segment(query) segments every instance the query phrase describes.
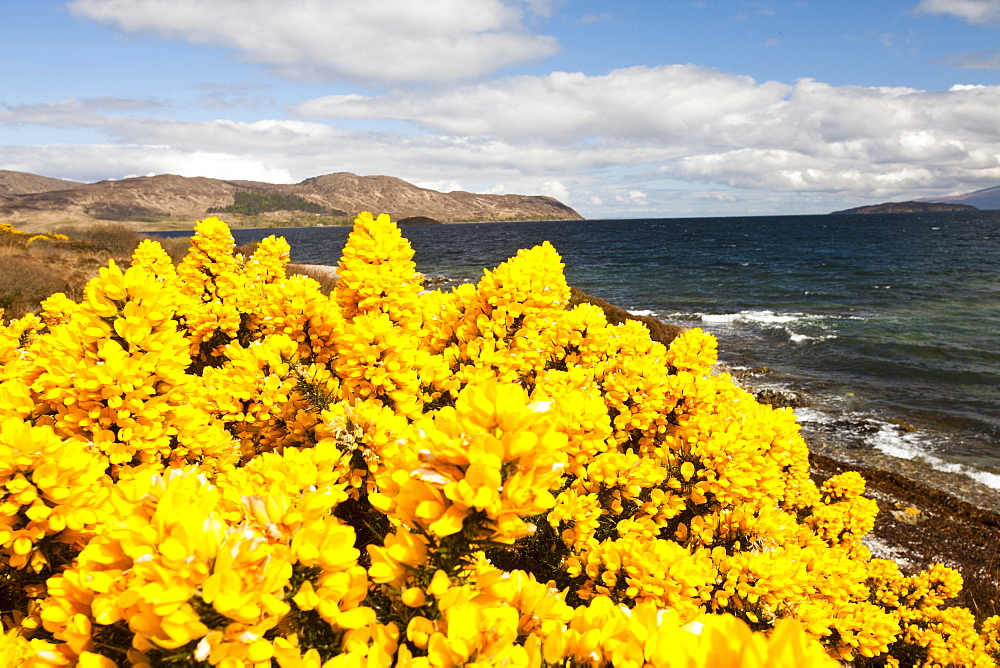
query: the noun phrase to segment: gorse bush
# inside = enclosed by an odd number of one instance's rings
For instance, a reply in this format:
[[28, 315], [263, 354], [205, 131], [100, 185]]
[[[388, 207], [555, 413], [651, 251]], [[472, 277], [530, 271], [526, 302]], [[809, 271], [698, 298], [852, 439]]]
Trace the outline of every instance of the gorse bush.
[[6, 634], [0, 636], [0, 662], [7, 666], [415, 666], [824, 666], [847, 660], [859, 665], [993, 666], [1000, 644], [1000, 618], [977, 622], [967, 610], [944, 605], [962, 587], [959, 573], [940, 566], [906, 577], [893, 562], [873, 559], [862, 541], [878, 511], [858, 473], [839, 474], [817, 487], [808, 476], [808, 453], [791, 411], [762, 406], [725, 375], [713, 375], [715, 339], [699, 330], [686, 331], [665, 347], [633, 320], [610, 326], [599, 306], [571, 307], [560, 258], [546, 242], [449, 293], [423, 290], [410, 246], [386, 216], [360, 215], [344, 250], [337, 283], [329, 297], [307, 276], [286, 276], [288, 244], [270, 236], [249, 257], [236, 253], [227, 227], [215, 218], [199, 222], [188, 255], [176, 266], [154, 240], [141, 243], [127, 272], [110, 263], [88, 285], [80, 302], [53, 294], [40, 314], [13, 321], [0, 331], [0, 590]]
[[34, 242], [52, 240], [63, 241], [68, 239], [65, 235], [54, 233], [36, 234], [34, 235], [21, 231], [6, 223], [0, 223], [0, 247], [5, 247], [24, 248]]

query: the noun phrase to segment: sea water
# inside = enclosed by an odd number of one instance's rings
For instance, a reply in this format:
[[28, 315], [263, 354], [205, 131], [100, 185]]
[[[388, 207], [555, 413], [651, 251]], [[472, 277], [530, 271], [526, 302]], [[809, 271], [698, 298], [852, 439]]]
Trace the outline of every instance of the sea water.
[[[967, 213], [618, 220], [474, 224], [404, 227], [422, 273], [470, 282], [522, 249], [549, 240], [564, 259], [568, 283], [639, 314], [647, 314], [687, 327], [701, 327], [719, 338], [720, 361], [754, 385], [798, 393], [809, 405], [795, 409], [811, 447], [858, 462], [893, 460], [909, 462], [909, 472], [924, 470], [1000, 489], [1000, 211]], [[274, 233], [289, 240], [293, 262], [336, 265], [349, 228], [301, 228], [277, 230], [235, 230], [239, 244]]]

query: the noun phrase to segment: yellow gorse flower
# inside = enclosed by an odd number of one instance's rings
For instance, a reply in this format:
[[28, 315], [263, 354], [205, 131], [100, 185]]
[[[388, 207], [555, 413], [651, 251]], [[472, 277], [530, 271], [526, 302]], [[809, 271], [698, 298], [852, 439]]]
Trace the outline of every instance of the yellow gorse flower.
[[[571, 309], [562, 261], [550, 243], [524, 250], [472, 284], [449, 291], [424, 291], [410, 245], [387, 216], [359, 215], [343, 252], [336, 290], [328, 297], [312, 279], [287, 275], [288, 244], [269, 236], [250, 257], [239, 256], [227, 225], [214, 217], [197, 224], [189, 253], [176, 267], [156, 241], [141, 243], [126, 270], [109, 263], [76, 303], [60, 293], [44, 301], [42, 312], [0, 326], [0, 537], [1, 663], [6, 666], [152, 666], [172, 664], [267, 668], [506, 666], [827, 666], [864, 657], [885, 665], [993, 666], [1000, 655], [1000, 618], [977, 621], [968, 610], [946, 605], [962, 588], [961, 575], [941, 565], [905, 576], [894, 563], [873, 558], [862, 542], [878, 512], [859, 475], [847, 472], [816, 486], [809, 476], [808, 451], [791, 411], [762, 406], [727, 375], [714, 373], [716, 340], [698, 328], [681, 333], [669, 346], [654, 342], [639, 322], [609, 325], [601, 309], [585, 304]], [[0, 233], [30, 239], [7, 225]]]

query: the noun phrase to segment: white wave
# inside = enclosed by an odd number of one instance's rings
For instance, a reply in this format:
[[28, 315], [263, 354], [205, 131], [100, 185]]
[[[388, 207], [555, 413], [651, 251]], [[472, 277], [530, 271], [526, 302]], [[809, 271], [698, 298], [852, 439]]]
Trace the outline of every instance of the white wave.
[[701, 314], [702, 322], [719, 322], [726, 323], [730, 322], [749, 323], [768, 325], [778, 325], [802, 321], [821, 320], [825, 317], [800, 313], [778, 313], [768, 310], [747, 310], [736, 313], [720, 314]]
[[[933, 453], [935, 438], [933, 433], [920, 430], [901, 433], [897, 425], [863, 416], [856, 413], [847, 414], [851, 421], [863, 422], [878, 427], [876, 432], [863, 438], [865, 442], [883, 454], [900, 459], [915, 461], [929, 468], [945, 473], [963, 475], [993, 489], [1000, 489], [1000, 475], [954, 462], [949, 462]], [[837, 421], [836, 416], [828, 412], [809, 407], [799, 407], [794, 410], [798, 423], [832, 424]]]
[[790, 333], [790, 340], [795, 343], [801, 343], [811, 341], [821, 341], [838, 338], [834, 335], [823, 335], [813, 336], [794, 333]]
[[[830, 328], [828, 321], [841, 319], [837, 316], [826, 316], [801, 313], [779, 313], [769, 310], [745, 310], [737, 313], [715, 314], [699, 314], [702, 322], [711, 325], [747, 325], [780, 330], [787, 334], [793, 343], [813, 342], [836, 338], [836, 334], [818, 333], [809, 330], [821, 329], [828, 332]], [[809, 333], [801, 331], [804, 326]]]
[[718, 315], [708, 314], [701, 314], [700, 317], [703, 322], [710, 323], [722, 323], [733, 322], [741, 318], [740, 312], [735, 314], [722, 314]]
[[628, 313], [635, 316], [654, 316], [654, 311], [646, 309], [642, 310], [628, 310]]
[[917, 461], [933, 469], [946, 473], [961, 474], [994, 489], [1000, 489], [1000, 475], [952, 462], [948, 462], [930, 452], [926, 443], [927, 436], [919, 431], [900, 434], [894, 424], [881, 423], [877, 432], [866, 439], [877, 450], [887, 455], [902, 459]]
[[827, 424], [833, 421], [833, 417], [829, 413], [805, 406], [795, 408], [794, 413], [798, 422], [810, 422], [820, 424]]

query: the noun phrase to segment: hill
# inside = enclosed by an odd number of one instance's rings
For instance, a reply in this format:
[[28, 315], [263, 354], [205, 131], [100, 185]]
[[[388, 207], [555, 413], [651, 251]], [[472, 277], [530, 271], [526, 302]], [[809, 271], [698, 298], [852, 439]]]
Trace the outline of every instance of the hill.
[[971, 205], [979, 209], [988, 210], [996, 210], [1000, 209], [1000, 185], [988, 188], [979, 190], [968, 193], [942, 198], [936, 198], [928, 201], [947, 203], [954, 203]]
[[893, 202], [857, 207], [845, 210], [832, 212], [831, 215], [873, 214], [896, 213], [914, 213], [960, 211], [975, 211], [977, 207], [965, 204], [953, 203], [944, 203], [920, 201], [909, 201], [905, 202]]
[[[59, 223], [91, 224], [97, 221], [113, 221], [140, 224], [145, 227], [184, 226], [207, 215], [210, 209], [221, 210], [233, 206], [237, 193], [256, 193], [302, 199], [317, 205], [330, 216], [352, 215], [363, 210], [388, 214], [395, 219], [422, 216], [443, 222], [525, 220], [570, 220], [583, 218], [575, 211], [552, 197], [538, 196], [478, 194], [460, 191], [445, 193], [418, 187], [401, 179], [387, 176], [360, 176], [349, 173], [333, 173], [310, 178], [296, 184], [272, 184], [263, 182], [163, 175], [102, 181], [86, 184], [17, 172], [0, 172], [0, 221], [27, 231], [46, 230]], [[289, 217], [266, 213], [278, 224]], [[297, 212], [298, 217], [320, 217], [325, 214]]]
[[9, 198], [14, 195], [37, 193], [70, 188], [83, 185], [78, 182], [41, 176], [23, 172], [4, 170], [0, 170], [0, 200]]

